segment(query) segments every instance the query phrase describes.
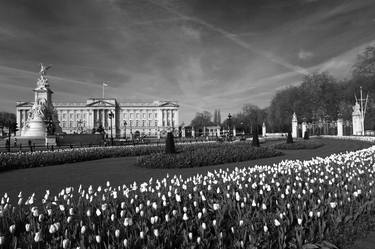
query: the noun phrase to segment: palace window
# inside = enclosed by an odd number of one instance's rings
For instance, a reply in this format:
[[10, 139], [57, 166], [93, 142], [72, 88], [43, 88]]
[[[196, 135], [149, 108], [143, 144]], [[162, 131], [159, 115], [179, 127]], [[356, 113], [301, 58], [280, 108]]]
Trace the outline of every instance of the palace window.
[[140, 118], [140, 114], [138, 112], [136, 115], [137, 120], [138, 119]]
[[152, 126], [152, 121], [148, 121], [148, 126]]
[[158, 126], [158, 121], [155, 121], [155, 126]]
[[146, 119], [146, 113], [143, 113], [143, 119]]
[[127, 114], [125, 112], [123, 115], [123, 119], [127, 119]]
[[139, 121], [137, 119], [136, 121], [136, 127], [140, 126], [139, 125]]
[[146, 123], [143, 119], [142, 124], [143, 128], [146, 124], [144, 123]]
[[63, 119], [66, 119], [66, 113], [63, 113]]
[[150, 118], [148, 119], [152, 119], [152, 113], [149, 113], [148, 117]]
[[156, 120], [157, 117], [157, 113], [155, 111], [154, 116]]
[[134, 114], [132, 113], [130, 113], [130, 119], [133, 119], [134, 118]]
[[73, 121], [70, 121], [70, 127], [73, 127]]
[[71, 112], [69, 116], [72, 121], [73, 118], [73, 112], [72, 114]]

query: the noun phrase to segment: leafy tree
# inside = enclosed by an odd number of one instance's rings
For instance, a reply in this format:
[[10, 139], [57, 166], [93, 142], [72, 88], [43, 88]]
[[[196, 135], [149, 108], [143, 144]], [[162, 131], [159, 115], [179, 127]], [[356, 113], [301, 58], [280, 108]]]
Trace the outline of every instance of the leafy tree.
[[4, 112], [0, 112], [0, 125], [1, 123], [3, 127], [5, 127], [9, 128], [9, 126], [14, 125], [12, 124], [16, 123], [16, 115], [14, 113]]
[[353, 74], [353, 78], [358, 78], [365, 79], [374, 78], [375, 76], [375, 48], [374, 46], [370, 46], [366, 48], [364, 52], [363, 52], [357, 56], [357, 61], [354, 66]]
[[212, 115], [211, 113], [207, 111], [202, 111], [204, 112], [197, 112], [195, 117], [194, 118], [191, 122], [191, 126], [192, 126], [197, 129], [201, 129], [206, 126], [211, 126], [215, 124], [210, 120], [212, 119]]

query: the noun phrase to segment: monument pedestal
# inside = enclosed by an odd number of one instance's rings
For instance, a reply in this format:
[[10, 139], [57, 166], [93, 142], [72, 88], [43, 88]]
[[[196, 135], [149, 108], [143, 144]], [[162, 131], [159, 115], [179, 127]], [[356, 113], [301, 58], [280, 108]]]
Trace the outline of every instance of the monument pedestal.
[[32, 120], [30, 120], [28, 124], [29, 126], [22, 135], [22, 136], [29, 137], [45, 137], [45, 133], [46, 129], [45, 123], [40, 117], [36, 117]]

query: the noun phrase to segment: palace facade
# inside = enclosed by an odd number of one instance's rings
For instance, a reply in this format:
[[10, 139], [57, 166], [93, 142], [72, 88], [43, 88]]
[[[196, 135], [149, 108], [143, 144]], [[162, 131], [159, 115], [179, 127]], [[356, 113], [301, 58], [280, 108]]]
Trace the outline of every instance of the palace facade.
[[[86, 102], [78, 103], [52, 103], [57, 113], [60, 126], [63, 132], [68, 134], [81, 133], [91, 133], [93, 129], [102, 126], [107, 134], [110, 135], [112, 130], [113, 137], [131, 137], [135, 135], [157, 136], [169, 130], [178, 129], [179, 119], [179, 106], [176, 102], [170, 101], [155, 101], [147, 103], [136, 103], [132, 102], [126, 103], [120, 103], [114, 98], [89, 98]], [[31, 109], [34, 102], [17, 102], [17, 122], [20, 129], [19, 135], [21, 135], [22, 129], [25, 125]]]

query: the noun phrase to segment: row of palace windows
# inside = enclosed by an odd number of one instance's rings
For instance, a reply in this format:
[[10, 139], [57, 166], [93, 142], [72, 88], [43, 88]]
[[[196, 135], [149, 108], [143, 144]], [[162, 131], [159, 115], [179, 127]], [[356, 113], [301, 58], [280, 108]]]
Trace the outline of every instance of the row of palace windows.
[[[157, 119], [157, 113], [123, 113], [123, 119], [146, 119], [148, 115], [148, 120]], [[82, 119], [86, 120], [87, 118], [87, 113], [60, 113], [59, 115], [59, 119], [62, 120], [67, 120], [67, 117], [69, 117], [69, 120], [78, 120]], [[174, 113], [171, 114], [172, 120], [174, 117]]]
[[[134, 119], [134, 117], [137, 119], [145, 119], [147, 118], [147, 114], [145, 113], [123, 113], [123, 119]], [[154, 118], [155, 119], [157, 119], [157, 113], [148, 113], [148, 119], [150, 120]]]
[[[74, 117], [76, 120], [85, 119], [83, 120], [87, 119], [87, 114], [85, 113], [76, 113], [74, 116], [74, 113], [69, 113], [69, 120], [74, 120]], [[59, 114], [59, 120], [66, 120], [68, 116], [68, 114], [66, 113], [61, 113], [63, 114]]]
[[[136, 121], [130, 120], [127, 124], [128, 127], [143, 127], [150, 126], [148, 127], [154, 126], [158, 126], [158, 121], [154, 121], [148, 120], [150, 121], [141, 120], [143, 121], [135, 120]], [[61, 124], [62, 128], [73, 127], [77, 127], [79, 126], [84, 127], [86, 126], [86, 122], [84, 121], [80, 122], [70, 121], [62, 121]], [[168, 122], [163, 121], [162, 124], [162, 126], [169, 126], [174, 125], [174, 124], [173, 120], [172, 122], [166, 121]], [[121, 125], [124, 126], [124, 124]]]

